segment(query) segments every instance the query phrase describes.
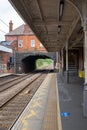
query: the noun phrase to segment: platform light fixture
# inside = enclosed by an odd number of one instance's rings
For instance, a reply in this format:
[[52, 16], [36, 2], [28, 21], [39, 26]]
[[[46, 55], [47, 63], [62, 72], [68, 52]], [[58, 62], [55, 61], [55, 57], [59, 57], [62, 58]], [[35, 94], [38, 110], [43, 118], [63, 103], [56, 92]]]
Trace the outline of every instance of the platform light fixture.
[[58, 25], [58, 34], [60, 34], [61, 30], [61, 25]]
[[64, 0], [60, 0], [59, 9], [59, 21], [60, 21], [63, 15], [64, 4]]

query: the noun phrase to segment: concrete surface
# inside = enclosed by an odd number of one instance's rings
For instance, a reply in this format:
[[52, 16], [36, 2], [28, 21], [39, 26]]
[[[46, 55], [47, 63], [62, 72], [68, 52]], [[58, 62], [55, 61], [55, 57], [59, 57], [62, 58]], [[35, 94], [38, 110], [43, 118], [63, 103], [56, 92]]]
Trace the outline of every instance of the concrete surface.
[[64, 76], [61, 76], [59, 73], [57, 76], [58, 87], [59, 91], [60, 107], [61, 116], [62, 124], [62, 130], [86, 130], [87, 128], [87, 118], [83, 117], [83, 91], [84, 83], [83, 79], [81, 79], [74, 75], [75, 76], [70, 76], [69, 81], [70, 81], [68, 85], [67, 83], [66, 85]]

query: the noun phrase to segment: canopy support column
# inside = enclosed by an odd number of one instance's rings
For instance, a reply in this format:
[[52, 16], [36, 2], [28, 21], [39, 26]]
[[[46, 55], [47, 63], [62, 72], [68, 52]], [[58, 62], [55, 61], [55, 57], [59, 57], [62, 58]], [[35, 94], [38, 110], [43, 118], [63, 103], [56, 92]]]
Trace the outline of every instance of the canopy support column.
[[83, 97], [83, 113], [86, 118], [87, 116], [87, 21], [86, 19], [83, 23], [84, 35], [84, 70], [85, 74], [84, 81], [85, 79], [84, 84]]
[[68, 63], [68, 40], [66, 43], [66, 83], [69, 83], [69, 76]]

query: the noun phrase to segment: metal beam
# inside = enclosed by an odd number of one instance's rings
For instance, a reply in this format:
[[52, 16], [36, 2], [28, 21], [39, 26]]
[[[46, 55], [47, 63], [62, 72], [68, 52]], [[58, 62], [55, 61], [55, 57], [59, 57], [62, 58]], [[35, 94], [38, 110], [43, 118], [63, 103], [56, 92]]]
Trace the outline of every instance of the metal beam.
[[80, 35], [72, 44], [70, 47], [73, 48], [71, 47], [78, 45], [76, 44], [81, 43], [83, 42], [79, 42], [82, 40], [83, 36], [84, 35]]
[[68, 41], [71, 36], [77, 24], [80, 19], [80, 16], [76, 16], [73, 21], [68, 33], [67, 38]]
[[52, 45], [50, 44], [61, 45], [62, 44], [63, 45], [59, 40], [59, 42], [55, 40], [53, 41], [46, 41], [42, 42], [45, 44], [49, 44]]
[[52, 34], [47, 34], [49, 35], [44, 34], [39, 37], [43, 38], [47, 38], [48, 37], [53, 38], [53, 37], [57, 39], [60, 38], [58, 39], [63, 39], [67, 37], [64, 35]]
[[[60, 35], [64, 35], [66, 38], [66, 32], [61, 32], [61, 34], [58, 34], [58, 30], [54, 30], [56, 31], [50, 31], [49, 30], [48, 35], [57, 35], [59, 38]], [[46, 35], [48, 34], [44, 31], [42, 32], [40, 32], [40, 36], [43, 35], [41, 36]]]
[[58, 52], [59, 51], [63, 48], [58, 48], [60, 47], [56, 48], [58, 47], [54, 47], [52, 48], [48, 48], [46, 49], [50, 52], [54, 52], [54, 50]]
[[63, 25], [68, 26], [70, 26], [70, 22], [62, 21], [61, 22], [55, 21], [47, 21], [49, 20], [44, 21], [40, 21], [36, 20], [35, 22], [35, 20], [31, 23], [35, 26], [59, 26], [57, 25], [65, 26]]
[[[38, 0], [36, 0], [37, 4], [38, 4], [39, 12], [41, 16], [41, 20], [44, 21], [45, 21], [42, 9], [40, 5], [40, 1]], [[46, 26], [44, 26], [47, 33], [48, 35], [48, 31]]]
[[51, 48], [63, 48], [63, 46], [47, 46], [45, 47], [50, 49]]

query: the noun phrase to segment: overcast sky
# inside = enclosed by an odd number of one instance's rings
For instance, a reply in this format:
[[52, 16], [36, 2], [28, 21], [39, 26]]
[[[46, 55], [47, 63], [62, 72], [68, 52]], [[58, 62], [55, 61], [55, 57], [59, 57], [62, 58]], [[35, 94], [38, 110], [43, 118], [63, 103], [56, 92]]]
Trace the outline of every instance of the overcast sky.
[[13, 24], [13, 29], [14, 29], [23, 24], [24, 23], [22, 19], [21, 18], [13, 8], [9, 2], [8, 0], [0, 0], [0, 41], [5, 40], [5, 39], [4, 35], [9, 32], [9, 27], [8, 29], [9, 21], [12, 20]]

